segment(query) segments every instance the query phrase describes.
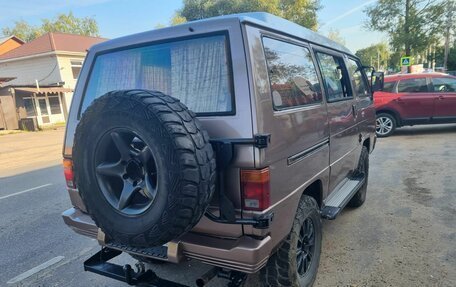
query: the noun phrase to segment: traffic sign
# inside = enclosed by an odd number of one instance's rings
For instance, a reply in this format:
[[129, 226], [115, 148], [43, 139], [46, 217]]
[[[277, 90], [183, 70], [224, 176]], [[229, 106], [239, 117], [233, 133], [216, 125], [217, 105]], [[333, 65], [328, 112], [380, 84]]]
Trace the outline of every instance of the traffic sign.
[[401, 57], [401, 66], [411, 66], [411, 57], [409, 56], [405, 56], [407, 57]]

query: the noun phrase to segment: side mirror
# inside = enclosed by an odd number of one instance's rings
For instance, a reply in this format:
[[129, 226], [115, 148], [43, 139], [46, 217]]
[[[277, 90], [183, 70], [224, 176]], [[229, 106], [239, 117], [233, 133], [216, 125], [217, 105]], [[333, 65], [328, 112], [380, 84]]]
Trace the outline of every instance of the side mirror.
[[382, 72], [372, 71], [371, 76], [371, 86], [372, 92], [378, 91], [382, 91], [384, 86], [384, 72]]

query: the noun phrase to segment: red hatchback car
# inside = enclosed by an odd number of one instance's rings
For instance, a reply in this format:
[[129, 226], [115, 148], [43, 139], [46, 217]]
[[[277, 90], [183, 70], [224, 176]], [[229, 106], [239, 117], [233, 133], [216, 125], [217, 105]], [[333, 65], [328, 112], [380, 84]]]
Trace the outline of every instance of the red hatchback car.
[[379, 137], [386, 137], [392, 134], [397, 127], [409, 125], [445, 123], [456, 123], [456, 77], [445, 74], [433, 73], [425, 74], [410, 74], [386, 76], [383, 91], [374, 93], [374, 102], [376, 109], [377, 118], [376, 123], [376, 132]]

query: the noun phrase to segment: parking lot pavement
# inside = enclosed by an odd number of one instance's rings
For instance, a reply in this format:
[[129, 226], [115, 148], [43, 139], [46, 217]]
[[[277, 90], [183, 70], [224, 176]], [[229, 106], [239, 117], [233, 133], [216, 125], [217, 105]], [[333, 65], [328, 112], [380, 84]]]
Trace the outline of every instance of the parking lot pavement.
[[395, 135], [377, 140], [376, 150], [371, 154], [369, 184], [366, 204], [359, 209], [347, 209], [334, 221], [325, 221], [324, 226], [324, 237], [322, 257], [316, 286], [456, 286], [456, 176], [456, 125], [440, 125], [414, 127], [398, 129]]
[[[456, 248], [456, 177], [456, 125], [418, 127], [399, 129], [395, 136], [378, 140], [376, 149], [371, 156], [368, 195], [365, 205], [358, 209], [347, 209], [334, 221], [324, 221], [322, 256], [316, 286], [456, 286]], [[27, 137], [17, 141], [17, 148], [6, 148], [5, 142], [11, 147], [15, 140], [0, 136], [0, 286], [126, 286], [116, 281], [83, 271], [82, 266], [83, 261], [99, 250], [96, 241], [77, 235], [64, 225], [60, 213], [71, 206], [65, 189], [61, 166], [54, 164], [60, 161], [62, 131], [40, 133], [26, 133]], [[203, 274], [208, 266], [192, 261], [177, 265], [167, 264], [155, 266], [161, 276], [191, 285], [199, 274]], [[10, 153], [18, 154], [20, 149], [34, 156], [14, 158]], [[254, 275], [249, 277], [248, 286], [257, 286], [258, 276]], [[49, 167], [28, 171], [38, 164]], [[212, 282], [210, 286], [221, 286], [221, 280]], [[4, 163], [13, 164], [14, 173]], [[122, 263], [134, 261], [125, 256]], [[34, 273], [30, 277], [24, 278], [24, 274]]]

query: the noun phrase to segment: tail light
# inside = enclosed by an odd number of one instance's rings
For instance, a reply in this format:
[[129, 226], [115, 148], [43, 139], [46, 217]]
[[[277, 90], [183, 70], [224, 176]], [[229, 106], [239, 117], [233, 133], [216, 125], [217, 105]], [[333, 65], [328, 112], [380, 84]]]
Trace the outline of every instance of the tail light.
[[269, 168], [265, 168], [260, 170], [241, 170], [241, 189], [242, 193], [243, 209], [248, 210], [261, 211], [267, 209], [270, 205], [270, 177]]
[[67, 187], [72, 188], [76, 188], [76, 186], [74, 180], [73, 163], [71, 159], [65, 159], [63, 160], [64, 174], [65, 178]]

